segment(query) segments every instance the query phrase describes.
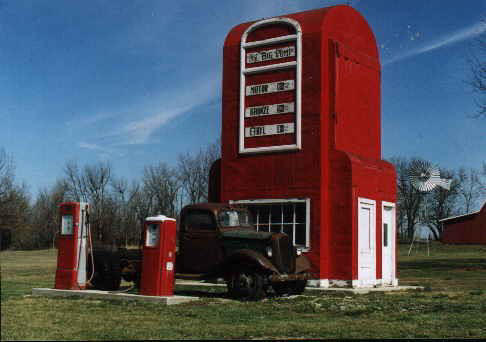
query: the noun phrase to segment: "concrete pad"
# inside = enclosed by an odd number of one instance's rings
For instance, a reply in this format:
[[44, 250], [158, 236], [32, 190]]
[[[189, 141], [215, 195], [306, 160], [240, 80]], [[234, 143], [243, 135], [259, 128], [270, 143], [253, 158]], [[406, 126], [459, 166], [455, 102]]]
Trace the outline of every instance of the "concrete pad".
[[187, 286], [193, 286], [212, 287], [226, 287], [226, 284], [222, 283], [211, 283], [203, 281], [197, 280], [190, 280], [180, 279], [176, 279], [176, 285]]
[[[366, 294], [372, 292], [390, 292], [395, 291], [418, 290], [423, 290], [425, 287], [417, 286], [386, 286], [367, 288], [333, 287], [319, 287], [307, 286], [305, 290], [315, 291], [313, 290], [322, 291], [337, 292], [341, 291], [356, 294]], [[187, 286], [214, 287], [226, 287], [226, 284], [216, 283], [210, 283], [202, 281], [196, 280], [190, 280], [176, 279], [176, 285]]]
[[131, 300], [153, 302], [159, 303], [163, 305], [173, 305], [192, 301], [199, 300], [199, 297], [185, 296], [149, 296], [125, 293], [120, 293], [107, 291], [93, 290], [64, 290], [44, 288], [32, 288], [32, 295], [36, 296], [57, 297], [68, 297], [77, 296], [90, 299], [99, 299], [122, 300]]
[[331, 288], [331, 287], [327, 288], [321, 287], [323, 288], [315, 287], [306, 287], [306, 290], [316, 291], [343, 292], [348, 292], [354, 294], [366, 294], [372, 292], [390, 292], [395, 291], [418, 290], [424, 290], [424, 287], [418, 286], [383, 286], [385, 287], [362, 288], [352, 288], [338, 287], [340, 288], [335, 287]]

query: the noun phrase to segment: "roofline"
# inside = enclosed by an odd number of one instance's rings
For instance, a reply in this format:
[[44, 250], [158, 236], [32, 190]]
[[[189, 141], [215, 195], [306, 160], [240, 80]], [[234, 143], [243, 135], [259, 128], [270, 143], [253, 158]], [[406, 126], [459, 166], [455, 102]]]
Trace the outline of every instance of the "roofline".
[[441, 222], [451, 220], [462, 217], [472, 216], [477, 214], [481, 211], [479, 209], [478, 211], [466, 214], [454, 216], [446, 218], [439, 220], [439, 222]]
[[439, 222], [442, 222], [452, 220], [457, 218], [470, 216], [478, 214], [486, 207], [486, 199], [480, 208], [480, 209], [475, 212], [470, 213], [461, 215], [454, 216], [446, 218], [439, 220]]

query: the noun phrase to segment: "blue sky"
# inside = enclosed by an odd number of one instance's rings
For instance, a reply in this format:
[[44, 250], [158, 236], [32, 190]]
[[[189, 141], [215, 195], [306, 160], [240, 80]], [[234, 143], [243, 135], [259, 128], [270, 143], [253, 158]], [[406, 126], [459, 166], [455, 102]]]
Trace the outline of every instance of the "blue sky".
[[419, 0], [399, 1], [378, 0], [342, 1], [235, 0], [229, 1], [112, 1], [0, 0], [0, 145], [15, 159], [17, 180], [26, 183], [34, 196], [40, 188], [52, 185], [62, 175], [66, 160], [76, 160], [81, 164], [109, 160], [117, 175], [131, 179], [140, 177], [144, 166], [162, 161], [175, 165], [178, 154], [195, 151], [220, 137], [222, 47], [226, 34], [235, 24], [278, 15], [350, 2], [369, 22], [377, 38], [383, 66], [382, 83], [382, 142], [384, 158], [395, 155], [424, 157], [442, 167], [479, 167], [486, 158], [486, 120], [467, 118], [476, 111], [472, 93], [465, 82], [469, 72], [466, 55], [472, 40], [486, 28], [480, 25], [481, 17], [486, 14], [486, 1]]

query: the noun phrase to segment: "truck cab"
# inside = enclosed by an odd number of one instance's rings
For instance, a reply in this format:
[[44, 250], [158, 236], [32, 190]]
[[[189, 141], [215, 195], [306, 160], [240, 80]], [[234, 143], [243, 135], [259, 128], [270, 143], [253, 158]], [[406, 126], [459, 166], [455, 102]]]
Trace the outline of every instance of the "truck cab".
[[264, 296], [270, 288], [279, 294], [301, 293], [305, 287], [306, 281], [309, 277], [310, 264], [306, 257], [300, 254], [292, 244], [288, 236], [282, 233], [260, 232], [252, 225], [251, 214], [246, 208], [223, 203], [204, 203], [185, 206], [181, 212], [178, 230], [178, 253], [176, 259], [176, 276], [180, 278], [199, 279], [223, 278], [227, 283], [230, 294], [235, 297], [244, 298], [258, 298]]

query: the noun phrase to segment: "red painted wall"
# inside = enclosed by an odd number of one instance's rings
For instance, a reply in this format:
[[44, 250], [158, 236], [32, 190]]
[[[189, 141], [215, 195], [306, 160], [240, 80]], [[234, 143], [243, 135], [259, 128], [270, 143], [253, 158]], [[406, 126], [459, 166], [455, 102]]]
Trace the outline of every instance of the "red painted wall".
[[441, 241], [448, 244], [486, 244], [486, 202], [479, 212], [465, 216], [459, 217], [443, 222], [444, 226], [444, 230]]
[[[220, 168], [220, 196], [212, 196], [223, 201], [234, 200], [282, 198], [311, 198], [311, 249], [308, 255], [312, 263], [315, 277], [322, 279], [357, 279], [357, 197], [366, 197], [376, 201], [377, 229], [377, 246], [381, 246], [381, 201], [395, 202], [395, 172], [391, 165], [381, 160], [380, 65], [376, 41], [370, 28], [363, 17], [350, 6], [336, 6], [327, 8], [286, 15], [299, 22], [302, 32], [302, 150], [253, 154], [239, 154], [240, 45], [242, 34], [253, 23], [244, 23], [233, 28], [227, 36], [224, 47], [222, 114], [222, 156]], [[282, 28], [268, 29], [249, 35], [248, 41], [267, 38]], [[267, 139], [271, 144], [289, 138], [282, 136], [261, 137]], [[377, 278], [381, 278], [381, 250], [377, 255]], [[261, 82], [267, 78], [259, 76]]]

